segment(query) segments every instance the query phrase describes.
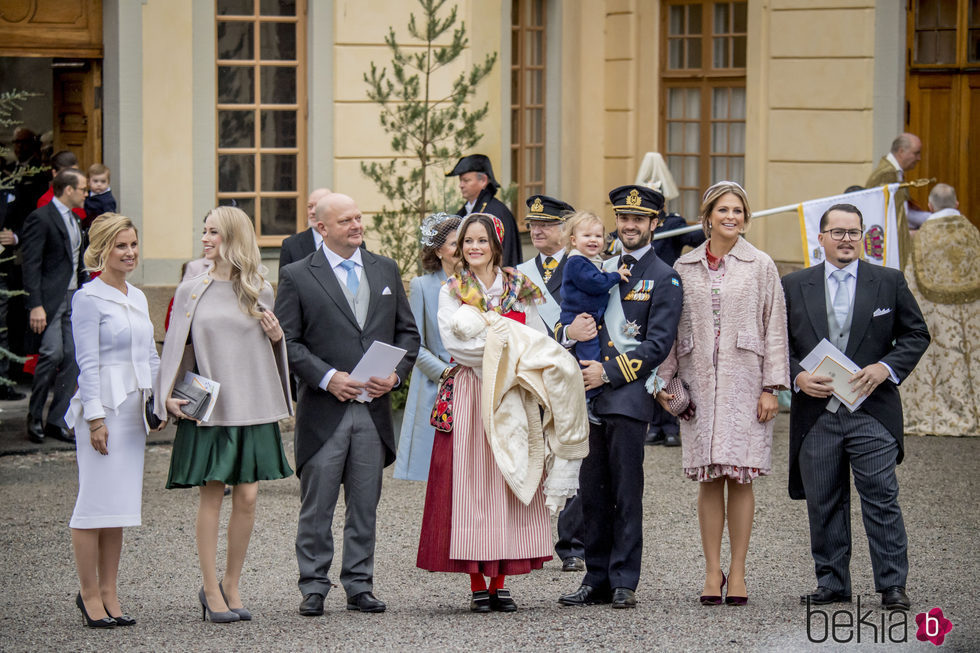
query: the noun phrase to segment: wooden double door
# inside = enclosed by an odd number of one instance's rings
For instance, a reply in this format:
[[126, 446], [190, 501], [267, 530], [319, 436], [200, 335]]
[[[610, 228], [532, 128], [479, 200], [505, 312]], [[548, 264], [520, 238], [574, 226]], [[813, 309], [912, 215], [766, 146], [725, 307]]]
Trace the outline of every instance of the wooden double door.
[[[103, 161], [102, 138], [102, 0], [0, 0], [0, 58], [5, 58], [5, 65], [35, 70], [41, 79], [47, 79], [49, 65], [52, 85], [50, 90], [42, 87], [32, 89], [44, 95], [50, 92], [53, 108], [50, 126], [53, 134], [53, 151], [68, 149], [75, 153], [83, 170], [92, 163]], [[18, 63], [33, 62], [29, 67]]]
[[[908, 19], [906, 97], [905, 130], [921, 137], [923, 146], [921, 163], [908, 174], [911, 179], [935, 177], [938, 182], [948, 183], [956, 189], [962, 213], [980, 228], [980, 129], [980, 2], [973, 0], [910, 0], [907, 5]], [[913, 189], [912, 196], [922, 208], [926, 206], [929, 188]]]

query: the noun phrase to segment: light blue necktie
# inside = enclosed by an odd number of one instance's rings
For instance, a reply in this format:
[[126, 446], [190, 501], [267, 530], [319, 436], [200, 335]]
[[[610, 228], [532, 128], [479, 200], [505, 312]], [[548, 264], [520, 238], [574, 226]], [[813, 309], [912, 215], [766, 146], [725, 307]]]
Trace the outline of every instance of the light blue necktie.
[[843, 269], [839, 269], [832, 272], [832, 276], [836, 279], [838, 285], [833, 300], [833, 307], [837, 321], [839, 326], [843, 326], [850, 308], [849, 294], [846, 285], [849, 276], [849, 272]]
[[356, 297], [359, 285], [359, 279], [356, 272], [356, 262], [349, 260], [345, 260], [340, 263], [340, 266], [346, 270], [347, 274], [346, 285], [352, 294], [352, 295]]

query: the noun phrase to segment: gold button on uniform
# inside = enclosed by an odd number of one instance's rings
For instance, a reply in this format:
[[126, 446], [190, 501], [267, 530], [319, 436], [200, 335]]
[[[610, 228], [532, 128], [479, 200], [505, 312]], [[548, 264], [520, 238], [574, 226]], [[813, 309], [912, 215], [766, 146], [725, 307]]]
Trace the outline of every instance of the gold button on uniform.
[[613, 341], [609, 341], [608, 344], [609, 347], [613, 347], [614, 345]]
[[604, 359], [605, 361], [609, 361], [609, 356], [605, 356]]

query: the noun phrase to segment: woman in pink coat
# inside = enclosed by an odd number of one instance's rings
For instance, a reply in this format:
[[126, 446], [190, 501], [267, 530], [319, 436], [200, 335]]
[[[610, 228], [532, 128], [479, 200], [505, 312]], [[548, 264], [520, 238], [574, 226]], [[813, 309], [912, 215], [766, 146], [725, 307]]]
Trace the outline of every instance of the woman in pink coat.
[[[674, 266], [683, 283], [684, 301], [675, 346], [660, 369], [660, 377], [669, 380], [676, 374], [688, 387], [695, 414], [681, 423], [684, 474], [699, 483], [698, 513], [707, 574], [700, 600], [703, 605], [721, 605], [723, 586], [728, 582], [727, 604], [744, 605], [747, 601], [745, 565], [754, 512], [753, 479], [770, 474], [773, 419], [778, 411], [777, 391], [788, 387], [789, 374], [785, 304], [779, 276], [771, 258], [743, 238], [751, 214], [743, 187], [729, 180], [712, 185], [704, 194], [700, 216], [708, 241], [678, 259]], [[727, 579], [721, 568], [721, 541], [727, 517], [732, 558]], [[667, 407], [667, 399], [674, 396], [661, 392], [657, 399]]]

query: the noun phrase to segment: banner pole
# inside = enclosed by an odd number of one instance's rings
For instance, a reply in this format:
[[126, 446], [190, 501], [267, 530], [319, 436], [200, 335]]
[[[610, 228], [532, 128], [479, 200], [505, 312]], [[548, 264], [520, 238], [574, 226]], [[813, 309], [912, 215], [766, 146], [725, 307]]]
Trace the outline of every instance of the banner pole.
[[[752, 215], [752, 219], [786, 212], [797, 211], [799, 204], [811, 201], [818, 201], [827, 198], [818, 198], [815, 200], [807, 200], [804, 202], [778, 207], [757, 212]], [[685, 227], [657, 233], [653, 236], [653, 240], [668, 238], [702, 230], [701, 224]], [[936, 178], [924, 179], [899, 183], [899, 187], [921, 187], [935, 182]]]

